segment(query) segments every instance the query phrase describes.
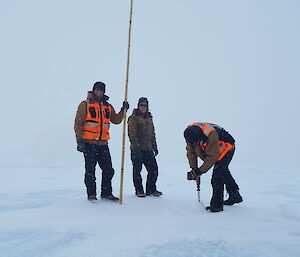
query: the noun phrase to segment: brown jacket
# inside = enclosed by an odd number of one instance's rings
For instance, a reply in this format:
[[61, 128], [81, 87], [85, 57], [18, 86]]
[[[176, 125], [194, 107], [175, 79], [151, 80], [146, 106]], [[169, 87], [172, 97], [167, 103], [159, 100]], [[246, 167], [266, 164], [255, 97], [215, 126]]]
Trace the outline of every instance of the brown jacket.
[[132, 151], [138, 148], [142, 150], [148, 151], [152, 151], [153, 149], [153, 145], [156, 144], [156, 139], [154, 126], [152, 116], [150, 112], [148, 112], [144, 115], [140, 113], [139, 109], [134, 109], [132, 114], [128, 119], [128, 134], [131, 145], [130, 147]]
[[197, 168], [198, 166], [197, 157], [199, 157], [204, 161], [202, 165], [201, 164], [200, 169], [202, 172], [206, 172], [218, 161], [219, 153], [219, 137], [216, 131], [212, 131], [208, 136], [207, 145], [204, 151], [201, 146], [200, 144], [192, 146], [191, 144], [187, 143], [186, 150], [187, 148], [187, 157], [191, 168]]
[[[76, 136], [76, 139], [83, 139], [83, 126], [85, 122], [87, 113], [87, 104], [84, 100], [79, 104], [75, 119], [74, 128]], [[110, 121], [115, 124], [120, 124], [123, 119], [123, 115], [124, 115], [123, 111], [121, 111], [117, 114], [114, 109], [113, 106], [106, 102], [109, 98], [108, 96], [104, 95], [103, 99], [101, 101], [102, 103], [106, 103], [110, 105], [111, 107], [111, 114]], [[86, 140], [84, 141], [88, 143], [104, 145], [108, 143], [107, 140]], [[93, 97], [93, 93], [89, 90], [87, 98], [95, 100]]]

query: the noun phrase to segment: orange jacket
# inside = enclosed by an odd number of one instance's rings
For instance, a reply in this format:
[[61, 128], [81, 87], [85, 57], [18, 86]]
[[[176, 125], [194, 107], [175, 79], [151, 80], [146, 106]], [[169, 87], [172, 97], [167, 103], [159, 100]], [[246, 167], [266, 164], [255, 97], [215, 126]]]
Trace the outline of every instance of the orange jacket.
[[87, 110], [86, 119], [83, 125], [83, 138], [89, 140], [109, 140], [110, 138], [109, 132], [110, 124], [111, 106], [109, 105], [101, 104], [101, 105], [97, 102], [89, 100], [86, 100], [87, 106]]
[[[231, 149], [235, 146], [227, 142], [221, 141], [219, 139], [219, 152], [218, 161], [220, 161]], [[207, 138], [212, 131], [216, 131], [217, 132], [215, 128], [214, 128], [212, 124], [211, 124], [199, 122], [189, 125], [192, 126], [196, 126], [200, 127], [204, 134]], [[204, 151], [207, 145], [206, 143], [202, 143], [201, 146]]]

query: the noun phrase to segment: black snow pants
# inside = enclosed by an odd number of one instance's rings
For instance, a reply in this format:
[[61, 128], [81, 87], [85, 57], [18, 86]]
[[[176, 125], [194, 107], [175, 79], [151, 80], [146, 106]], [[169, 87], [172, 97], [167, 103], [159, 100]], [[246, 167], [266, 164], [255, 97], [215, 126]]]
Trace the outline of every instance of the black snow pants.
[[145, 151], [141, 150], [141, 155], [137, 156], [132, 151], [131, 154], [131, 158], [133, 166], [133, 181], [136, 192], [139, 192], [144, 191], [143, 188], [141, 172], [142, 170], [142, 165], [144, 164], [148, 173], [147, 175], [146, 188], [146, 193], [150, 194], [156, 191], [156, 183], [158, 175], [158, 167], [155, 156], [154, 156], [152, 151]]
[[111, 181], [114, 174], [114, 170], [112, 166], [111, 156], [108, 145], [101, 145], [85, 143], [86, 147], [86, 152], [84, 153], [85, 165], [85, 177], [84, 181], [87, 189], [87, 196], [96, 196], [96, 178], [95, 173], [97, 162], [102, 170], [101, 193], [101, 197], [105, 197], [112, 194], [112, 188]]
[[212, 176], [211, 183], [213, 190], [213, 194], [211, 200], [210, 205], [214, 207], [219, 207], [223, 206], [223, 200], [224, 184], [226, 187], [226, 191], [230, 194], [239, 190], [239, 187], [232, 176], [229, 170], [228, 166], [232, 159], [234, 154], [235, 148], [233, 150], [228, 152], [221, 160], [216, 163], [214, 167]]

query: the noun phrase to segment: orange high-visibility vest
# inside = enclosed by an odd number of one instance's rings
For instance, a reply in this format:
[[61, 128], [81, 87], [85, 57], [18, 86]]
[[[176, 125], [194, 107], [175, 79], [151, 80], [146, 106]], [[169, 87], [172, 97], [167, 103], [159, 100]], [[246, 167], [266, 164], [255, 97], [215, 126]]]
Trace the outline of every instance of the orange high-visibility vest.
[[[219, 146], [220, 148], [218, 160], [219, 161], [232, 149], [235, 147], [231, 144], [227, 142], [221, 141], [219, 141]], [[200, 127], [204, 134], [207, 138], [212, 131], [216, 131], [213, 126], [207, 123], [198, 122], [190, 125], [191, 126], [196, 126]], [[201, 146], [204, 151], [207, 145], [206, 143], [202, 143]]]
[[83, 138], [85, 139], [96, 140], [109, 140], [110, 138], [109, 132], [110, 124], [111, 106], [97, 103], [98, 102], [90, 101], [86, 100], [87, 106], [87, 113], [85, 122], [83, 126]]

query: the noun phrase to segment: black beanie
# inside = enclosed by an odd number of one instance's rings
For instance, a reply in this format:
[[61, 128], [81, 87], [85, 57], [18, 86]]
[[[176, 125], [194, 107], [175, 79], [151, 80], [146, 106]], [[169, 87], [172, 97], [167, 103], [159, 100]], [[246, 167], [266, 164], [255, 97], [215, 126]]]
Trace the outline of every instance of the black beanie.
[[92, 92], [93, 91], [94, 93], [95, 90], [99, 90], [103, 92], [104, 93], [105, 93], [105, 89], [106, 85], [102, 82], [96, 82], [93, 86]]
[[138, 104], [142, 103], [146, 103], [148, 106], [148, 99], [145, 97], [141, 97], [140, 99], [139, 97]]
[[197, 126], [190, 126], [184, 130], [184, 136], [187, 142], [190, 142], [188, 143], [193, 144], [202, 140], [204, 141], [205, 137], [205, 136], [201, 128]]

